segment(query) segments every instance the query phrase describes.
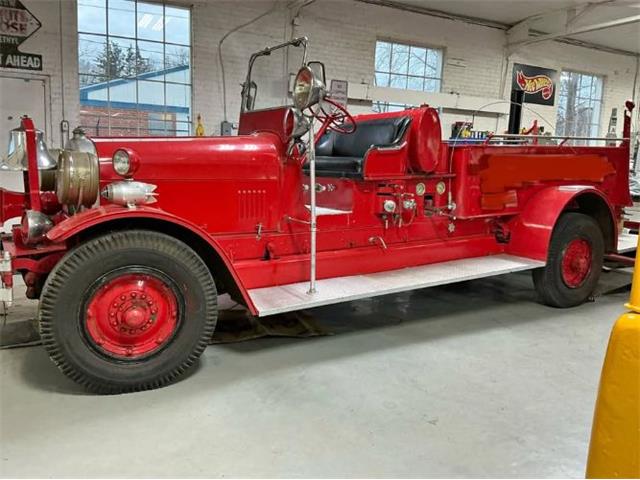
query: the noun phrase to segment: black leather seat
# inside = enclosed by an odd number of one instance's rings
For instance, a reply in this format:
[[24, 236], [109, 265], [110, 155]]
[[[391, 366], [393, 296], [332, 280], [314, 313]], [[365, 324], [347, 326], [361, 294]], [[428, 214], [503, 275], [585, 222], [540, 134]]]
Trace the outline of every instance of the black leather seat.
[[[322, 177], [333, 177], [362, 178], [365, 153], [373, 146], [394, 146], [400, 143], [411, 122], [411, 118], [407, 116], [394, 117], [368, 120], [358, 122], [355, 132], [348, 134], [343, 134], [332, 131], [325, 133], [316, 144], [316, 175]], [[305, 174], [309, 175], [309, 166], [307, 162], [303, 167]]]

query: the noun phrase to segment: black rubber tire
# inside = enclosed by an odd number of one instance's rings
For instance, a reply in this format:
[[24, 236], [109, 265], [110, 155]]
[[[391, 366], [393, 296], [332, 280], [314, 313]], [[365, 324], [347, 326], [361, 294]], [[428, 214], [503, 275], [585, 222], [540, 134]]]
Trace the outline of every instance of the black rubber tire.
[[[43, 344], [51, 358], [65, 375], [95, 393], [121, 393], [158, 388], [172, 381], [191, 367], [206, 347], [215, 329], [217, 318], [217, 293], [214, 281], [208, 268], [200, 257], [184, 243], [170, 236], [153, 231], [131, 230], [106, 234], [81, 244], [66, 254], [51, 272], [43, 288], [38, 314], [39, 327]], [[176, 287], [175, 292], [182, 307], [178, 327], [171, 340], [158, 352], [136, 360], [124, 361], [99, 351], [87, 337], [84, 325], [84, 306], [91, 294], [91, 286], [113, 271], [132, 268], [150, 268], [174, 282]]]
[[[547, 263], [545, 267], [533, 271], [533, 282], [541, 302], [552, 307], [563, 308], [572, 307], [583, 303], [591, 297], [598, 282], [602, 269], [604, 254], [604, 240], [601, 228], [593, 218], [585, 214], [571, 212], [561, 215], [554, 228], [549, 248]], [[562, 258], [568, 243], [577, 238], [582, 238], [590, 244], [592, 251], [592, 262], [590, 272], [580, 286], [572, 288], [565, 284], [562, 274]]]

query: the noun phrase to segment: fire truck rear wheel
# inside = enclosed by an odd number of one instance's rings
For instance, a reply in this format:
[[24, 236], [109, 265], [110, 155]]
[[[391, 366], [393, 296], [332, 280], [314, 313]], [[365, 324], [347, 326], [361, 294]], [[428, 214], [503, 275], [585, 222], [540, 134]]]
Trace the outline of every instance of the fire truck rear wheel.
[[153, 231], [136, 230], [110, 233], [83, 243], [65, 255], [49, 275], [42, 292], [38, 316], [42, 341], [51, 358], [66, 375], [89, 390], [98, 393], [121, 393], [157, 388], [172, 381], [187, 371], [205, 349], [214, 331], [217, 318], [217, 291], [211, 273], [203, 261], [189, 246], [170, 236]]
[[548, 255], [547, 266], [533, 271], [533, 281], [540, 300], [547, 305], [560, 308], [565, 308], [575, 306], [585, 302], [592, 294], [598, 282], [602, 268], [604, 253], [604, 242], [602, 230], [596, 221], [590, 216], [578, 213], [571, 212], [563, 214], [558, 220], [552, 235]]

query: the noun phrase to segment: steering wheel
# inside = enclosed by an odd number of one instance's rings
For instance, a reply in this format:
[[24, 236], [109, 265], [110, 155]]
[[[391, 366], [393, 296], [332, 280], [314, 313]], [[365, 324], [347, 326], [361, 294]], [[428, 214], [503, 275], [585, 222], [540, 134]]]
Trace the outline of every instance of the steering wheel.
[[[314, 111], [310, 108], [311, 115], [315, 117], [318, 120], [327, 125], [327, 130], [331, 130], [343, 134], [350, 134], [355, 132], [356, 128], [356, 123], [351, 114], [347, 111], [345, 107], [329, 98], [324, 98], [322, 102], [319, 103], [317, 109]], [[321, 103], [325, 102], [334, 107], [334, 108], [327, 112]]]

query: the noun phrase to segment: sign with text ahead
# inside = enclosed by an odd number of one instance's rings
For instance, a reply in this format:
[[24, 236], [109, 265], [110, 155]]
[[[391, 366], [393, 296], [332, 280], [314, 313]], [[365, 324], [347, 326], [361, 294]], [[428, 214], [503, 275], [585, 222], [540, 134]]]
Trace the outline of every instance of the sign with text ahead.
[[24, 53], [19, 51], [18, 47], [41, 27], [39, 20], [18, 0], [0, 0], [0, 67], [7, 68], [30, 70], [42, 70], [42, 56], [37, 54]]
[[520, 90], [524, 92], [524, 102], [545, 105], [554, 105], [555, 93], [557, 78], [557, 71], [540, 67], [515, 63], [513, 68], [512, 85], [512, 90]]

